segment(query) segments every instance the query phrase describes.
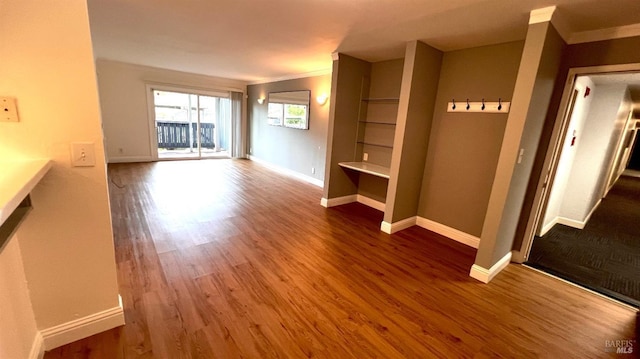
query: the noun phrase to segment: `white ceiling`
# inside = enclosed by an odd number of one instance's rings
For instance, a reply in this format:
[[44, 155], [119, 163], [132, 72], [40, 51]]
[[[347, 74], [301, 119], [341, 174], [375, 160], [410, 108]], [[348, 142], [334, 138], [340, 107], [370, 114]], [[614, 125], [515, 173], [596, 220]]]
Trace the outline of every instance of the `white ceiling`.
[[[595, 75], [587, 75], [596, 85], [600, 85], [623, 84], [628, 86], [630, 92], [631, 98], [634, 103], [634, 111], [640, 110], [640, 72], [630, 72], [626, 73], [610, 73]], [[640, 113], [635, 115], [636, 118], [640, 117]]]
[[331, 69], [331, 52], [338, 51], [371, 61], [402, 57], [405, 43], [412, 40], [421, 40], [443, 51], [448, 51], [524, 39], [530, 10], [557, 4], [558, 12], [572, 33], [640, 23], [640, 0], [353, 0], [191, 0], [187, 1], [129, 0], [88, 0], [90, 23], [96, 57], [149, 66], [250, 81], [281, 77]]

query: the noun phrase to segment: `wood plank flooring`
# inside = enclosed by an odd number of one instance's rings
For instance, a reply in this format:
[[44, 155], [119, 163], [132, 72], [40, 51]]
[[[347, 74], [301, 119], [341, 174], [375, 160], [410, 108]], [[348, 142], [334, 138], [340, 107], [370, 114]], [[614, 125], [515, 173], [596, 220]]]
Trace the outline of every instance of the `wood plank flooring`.
[[633, 354], [611, 354], [606, 341], [637, 339], [639, 326], [637, 312], [521, 266], [511, 265], [487, 286], [467, 276], [475, 255], [475, 250], [415, 226], [390, 236], [378, 231], [383, 214], [356, 203], [329, 209], [320, 206], [321, 189], [279, 174], [247, 160], [209, 160], [109, 165], [110, 190], [120, 291], [124, 302], [126, 325], [47, 352], [45, 358], [469, 358], [577, 358], [634, 357], [640, 350], [636, 341]]

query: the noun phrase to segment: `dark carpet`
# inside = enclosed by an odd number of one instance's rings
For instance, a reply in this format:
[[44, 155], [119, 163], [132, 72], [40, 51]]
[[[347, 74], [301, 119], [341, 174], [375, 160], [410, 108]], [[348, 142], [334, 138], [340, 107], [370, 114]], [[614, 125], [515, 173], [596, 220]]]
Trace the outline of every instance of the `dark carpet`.
[[585, 227], [581, 230], [558, 224], [542, 237], [536, 237], [533, 243], [528, 262], [526, 264], [632, 305], [640, 308], [640, 178], [622, 176], [596, 210]]

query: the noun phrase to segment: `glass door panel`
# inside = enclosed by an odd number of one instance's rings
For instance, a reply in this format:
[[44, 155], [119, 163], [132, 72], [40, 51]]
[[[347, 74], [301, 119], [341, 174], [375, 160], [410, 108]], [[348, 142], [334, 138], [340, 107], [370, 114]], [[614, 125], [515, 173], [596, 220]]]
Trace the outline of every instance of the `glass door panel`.
[[231, 106], [229, 98], [158, 90], [153, 90], [153, 94], [155, 113], [155, 124], [157, 140], [158, 159], [182, 158], [189, 159], [207, 157], [229, 157], [231, 120]]

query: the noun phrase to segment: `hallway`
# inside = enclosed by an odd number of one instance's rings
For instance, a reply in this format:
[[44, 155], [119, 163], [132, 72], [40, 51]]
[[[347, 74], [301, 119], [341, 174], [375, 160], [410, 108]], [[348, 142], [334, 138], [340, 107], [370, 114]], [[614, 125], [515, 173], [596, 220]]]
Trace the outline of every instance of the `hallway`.
[[544, 236], [535, 238], [527, 264], [531, 266], [640, 308], [640, 178], [625, 176], [621, 176], [609, 193], [603, 200], [585, 227], [581, 230], [558, 224]]

